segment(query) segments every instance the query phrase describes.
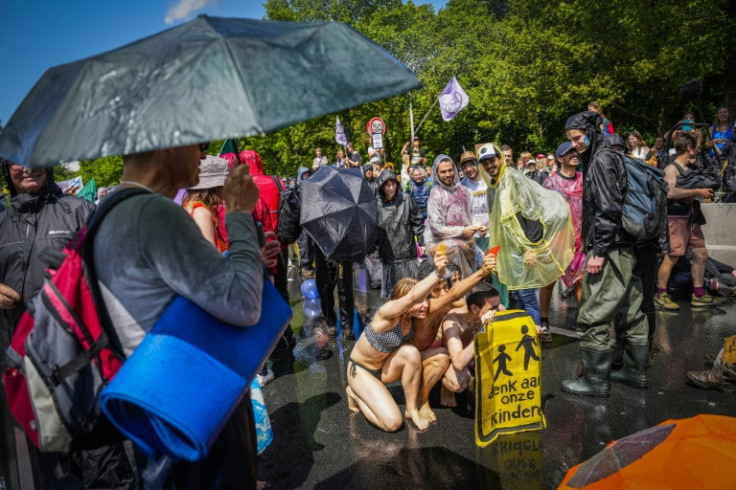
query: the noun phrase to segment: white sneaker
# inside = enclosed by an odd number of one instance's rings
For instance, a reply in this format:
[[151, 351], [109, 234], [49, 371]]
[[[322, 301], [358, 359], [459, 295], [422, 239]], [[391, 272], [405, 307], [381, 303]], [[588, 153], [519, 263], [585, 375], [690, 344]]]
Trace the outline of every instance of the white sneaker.
[[262, 387], [274, 380], [274, 374], [272, 370], [268, 369], [267, 368], [267, 372], [265, 375], [257, 374], [257, 378], [261, 387]]

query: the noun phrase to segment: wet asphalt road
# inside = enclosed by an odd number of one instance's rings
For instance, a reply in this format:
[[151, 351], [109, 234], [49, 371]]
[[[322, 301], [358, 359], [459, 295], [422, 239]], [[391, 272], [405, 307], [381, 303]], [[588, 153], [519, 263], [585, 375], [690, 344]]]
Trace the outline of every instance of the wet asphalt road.
[[[408, 423], [397, 433], [387, 434], [369, 425], [361, 414], [349, 413], [345, 396], [347, 358], [354, 341], [330, 340], [325, 349], [319, 349], [311, 330], [311, 320], [304, 314], [298, 278], [292, 273], [293, 329], [299, 342], [291, 355], [285, 352], [275, 352], [269, 363], [277, 378], [263, 389], [274, 430], [274, 442], [259, 456], [259, 479], [267, 481], [271, 488], [370, 489], [410, 488], [415, 489], [492, 488], [521, 489], [556, 488], [569, 468], [596, 454], [610, 441], [670, 419], [683, 418], [702, 413], [736, 416], [736, 394], [698, 389], [687, 384], [686, 370], [704, 368], [704, 354], [720, 350], [723, 338], [736, 333], [736, 304], [729, 300], [723, 307], [700, 310], [691, 309], [686, 301], [679, 302], [681, 309], [677, 314], [658, 312], [649, 390], [641, 390], [613, 383], [610, 399], [577, 397], [560, 392], [560, 380], [574, 377], [580, 356], [576, 336], [554, 334], [553, 343], [544, 346], [542, 361], [542, 390], [547, 429], [501, 437], [482, 450], [474, 442], [472, 400], [458, 396], [459, 408], [439, 408], [438, 397], [432, 400], [439, 422], [421, 433]], [[561, 300], [556, 289], [549, 323], [560, 328], [574, 329], [575, 315], [574, 300]], [[356, 271], [355, 306], [366, 320], [382, 302], [375, 291], [361, 287], [361, 271]], [[398, 382], [388, 387], [403, 409], [403, 395]], [[327, 349], [329, 358], [320, 359]]]

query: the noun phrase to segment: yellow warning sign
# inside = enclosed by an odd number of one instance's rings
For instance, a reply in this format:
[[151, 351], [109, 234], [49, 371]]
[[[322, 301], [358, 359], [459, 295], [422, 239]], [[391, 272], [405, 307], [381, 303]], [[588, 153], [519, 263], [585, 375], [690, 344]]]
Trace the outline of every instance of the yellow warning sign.
[[477, 445], [481, 447], [487, 446], [501, 434], [507, 434], [543, 428], [547, 425], [541, 409], [541, 346], [536, 334], [536, 327], [530, 316], [524, 310], [511, 310], [497, 313], [492, 323], [476, 335], [475, 342], [476, 377], [476, 414], [475, 433]]

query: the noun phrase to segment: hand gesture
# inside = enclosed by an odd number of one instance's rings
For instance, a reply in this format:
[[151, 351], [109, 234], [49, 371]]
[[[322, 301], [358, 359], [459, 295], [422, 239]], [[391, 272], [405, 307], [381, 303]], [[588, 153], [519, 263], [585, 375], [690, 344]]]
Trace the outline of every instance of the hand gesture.
[[446, 275], [446, 267], [449, 261], [447, 257], [443, 252], [438, 250], [434, 257], [434, 263], [437, 275], [441, 277]]
[[481, 316], [481, 320], [482, 324], [488, 325], [492, 323], [495, 318], [496, 312], [495, 310], [490, 310], [483, 315]]
[[281, 248], [280, 242], [276, 239], [276, 235], [274, 231], [269, 231], [264, 234], [267, 243], [261, 248], [261, 254], [266, 267], [275, 267], [278, 262], [278, 255], [280, 254]]
[[484, 258], [482, 266], [482, 270], [484, 273], [484, 275], [489, 275], [494, 269], [495, 271], [497, 265], [496, 256], [492, 254], [487, 254]]
[[478, 229], [478, 225], [472, 225], [465, 227], [462, 232], [462, 236], [467, 239], [468, 239], [472, 238], [475, 233]]
[[259, 198], [259, 190], [251, 176], [247, 165], [238, 165], [232, 169], [224, 184], [224, 198], [228, 212], [242, 212], [248, 214], [252, 213]]
[[16, 307], [21, 300], [20, 296], [15, 290], [8, 286], [0, 282], [0, 309], [11, 309]]
[[601, 271], [605, 261], [605, 257], [600, 257], [594, 255], [587, 261], [586, 269], [589, 274], [597, 274]]

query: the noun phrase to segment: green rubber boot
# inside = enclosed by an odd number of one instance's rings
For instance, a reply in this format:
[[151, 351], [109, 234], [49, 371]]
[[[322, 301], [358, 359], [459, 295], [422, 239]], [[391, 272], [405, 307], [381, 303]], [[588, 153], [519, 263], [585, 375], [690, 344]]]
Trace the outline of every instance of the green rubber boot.
[[649, 379], [647, 373], [647, 365], [649, 349], [648, 344], [635, 344], [625, 343], [624, 350], [623, 366], [620, 370], [611, 372], [609, 378], [611, 381], [623, 383], [637, 388], [644, 389], [648, 389]]
[[605, 398], [609, 396], [610, 388], [610, 384], [608, 380], [611, 365], [612, 351], [603, 351], [581, 348], [581, 356], [583, 368], [581, 376], [575, 380], [563, 380], [561, 388], [565, 392], [577, 395], [591, 396]]

